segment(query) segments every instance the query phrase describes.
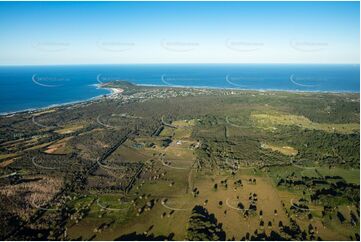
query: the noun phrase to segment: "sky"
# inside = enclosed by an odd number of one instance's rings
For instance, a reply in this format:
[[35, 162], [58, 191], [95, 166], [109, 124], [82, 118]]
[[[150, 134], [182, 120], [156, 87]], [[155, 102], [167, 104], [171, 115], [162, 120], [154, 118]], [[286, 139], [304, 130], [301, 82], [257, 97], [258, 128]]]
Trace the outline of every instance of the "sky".
[[45, 65], [100, 64], [171, 63], [283, 63], [338, 64], [359, 63], [360, 43], [360, 23], [359, 2], [0, 2], [0, 65]]

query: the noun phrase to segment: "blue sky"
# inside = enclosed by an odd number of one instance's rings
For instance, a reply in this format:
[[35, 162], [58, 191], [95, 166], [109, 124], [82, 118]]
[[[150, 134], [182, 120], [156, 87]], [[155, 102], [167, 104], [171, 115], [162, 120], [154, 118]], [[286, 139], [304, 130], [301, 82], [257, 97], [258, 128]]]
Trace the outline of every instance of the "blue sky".
[[359, 41], [360, 30], [359, 2], [74, 2], [0, 2], [0, 65], [95, 64], [152, 63], [359, 63]]

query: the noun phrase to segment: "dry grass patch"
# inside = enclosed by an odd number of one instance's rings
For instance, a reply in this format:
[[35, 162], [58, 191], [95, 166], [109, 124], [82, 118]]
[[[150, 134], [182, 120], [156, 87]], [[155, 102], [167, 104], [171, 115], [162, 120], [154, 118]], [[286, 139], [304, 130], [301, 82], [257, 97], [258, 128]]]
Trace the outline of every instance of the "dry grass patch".
[[298, 151], [294, 148], [290, 146], [279, 146], [268, 144], [261, 144], [261, 147], [265, 149], [269, 149], [275, 152], [279, 152], [280, 153], [288, 156], [292, 156], [297, 155]]
[[47, 110], [39, 112], [33, 114], [33, 116], [36, 116], [34, 117], [39, 116], [45, 114], [52, 113], [58, 110], [54, 109], [50, 109], [48, 110]]
[[0, 154], [0, 160], [3, 159], [12, 158], [18, 156], [18, 154], [16, 154], [12, 153], [14, 154]]
[[[27, 180], [21, 183], [13, 185], [8, 185], [1, 187], [0, 194], [5, 196], [9, 198], [15, 207], [15, 211], [22, 217], [27, 217], [31, 215], [30, 210], [37, 206], [41, 206], [52, 199], [52, 198], [61, 188], [63, 184], [63, 179], [59, 177], [41, 176], [33, 176], [29, 177], [26, 177]], [[12, 201], [15, 196], [16, 201]]]
[[78, 130], [83, 128], [85, 126], [78, 124], [74, 125], [72, 125], [65, 128], [60, 129], [55, 131], [56, 133], [61, 134], [67, 134], [72, 133]]
[[48, 149], [44, 151], [45, 153], [52, 154], [64, 154], [69, 153], [66, 146], [67, 145], [67, 141], [68, 141], [73, 137], [68, 137], [63, 139], [62, 139], [51, 145], [46, 148]]
[[48, 143], [38, 144], [40, 145], [33, 146], [29, 148], [25, 149], [25, 151], [34, 150], [38, 149], [43, 148], [52, 144], [54, 142], [46, 142]]
[[15, 161], [15, 158], [11, 158], [13, 159], [6, 160], [0, 163], [0, 168], [4, 168], [9, 165]]

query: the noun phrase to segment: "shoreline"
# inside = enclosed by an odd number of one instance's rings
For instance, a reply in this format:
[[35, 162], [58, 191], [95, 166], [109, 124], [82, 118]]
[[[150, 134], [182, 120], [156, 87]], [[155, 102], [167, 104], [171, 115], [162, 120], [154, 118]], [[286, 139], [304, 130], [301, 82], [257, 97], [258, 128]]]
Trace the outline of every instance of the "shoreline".
[[102, 88], [100, 84], [94, 84], [94, 85], [97, 89], [101, 88], [109, 91], [109, 93], [96, 96], [83, 100], [78, 100], [69, 102], [53, 104], [43, 107], [37, 107], [20, 110], [0, 113], [0, 117], [11, 117], [15, 115], [25, 113], [23, 114], [30, 113], [35, 113], [41, 111], [45, 111], [49, 109], [55, 108], [59, 108], [68, 106], [81, 104], [100, 100], [101, 98], [106, 97], [112, 96], [112, 95], [121, 93], [123, 91], [121, 91], [116, 88], [109, 88], [103, 87]]
[[312, 91], [306, 90], [307, 91], [292, 89], [249, 89], [237, 87], [224, 87], [202, 86], [195, 86], [177, 85], [147, 84], [133, 84], [140, 87], [149, 87], [170, 88], [177, 88], [198, 89], [204, 89], [219, 90], [223, 90], [232, 91], [230, 90], [239, 91], [261, 92], [281, 92], [294, 93], [298, 93], [327, 94], [360, 94], [360, 92], [349, 91], [345, 90], [329, 91], [316, 90]]
[[[197, 89], [203, 89], [235, 91], [244, 91], [265, 93], [266, 92], [278, 92], [298, 94], [359, 94], [360, 96], [360, 92], [347, 91], [343, 90], [333, 91], [323, 91], [319, 90], [309, 91], [296, 90], [278, 89], [248, 89], [232, 87], [223, 87], [201, 86], [188, 86], [176, 85], [142, 84], [138, 84], [132, 83], [135, 85], [141, 87], [171, 88]], [[101, 100], [104, 97], [111, 97], [115, 95], [121, 94], [124, 90], [120, 88], [105, 87], [101, 86], [105, 83], [100, 84], [93, 84], [98, 89], [104, 89], [109, 91], [109, 93], [101, 95], [96, 96], [88, 99], [82, 100], [78, 100], [64, 103], [54, 104], [49, 105], [44, 107], [39, 107], [31, 108], [15, 111], [6, 112], [0, 113], [0, 117], [11, 117], [18, 114], [35, 113], [41, 111], [45, 111], [49, 109], [56, 108], [60, 108], [68, 106], [83, 104]]]

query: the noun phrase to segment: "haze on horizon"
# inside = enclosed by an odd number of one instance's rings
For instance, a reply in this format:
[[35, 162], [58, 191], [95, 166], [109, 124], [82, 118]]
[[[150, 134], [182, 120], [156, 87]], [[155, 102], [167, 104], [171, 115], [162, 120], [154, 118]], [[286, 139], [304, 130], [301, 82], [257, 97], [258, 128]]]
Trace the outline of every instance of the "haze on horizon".
[[338, 63], [342, 64], [359, 63], [360, 46], [359, 48], [360, 23], [359, 2], [185, 2], [8, 2], [0, 2], [0, 27], [1, 31], [0, 48], [0, 65], [112, 64], [145, 63], [308, 63], [319, 64]]

